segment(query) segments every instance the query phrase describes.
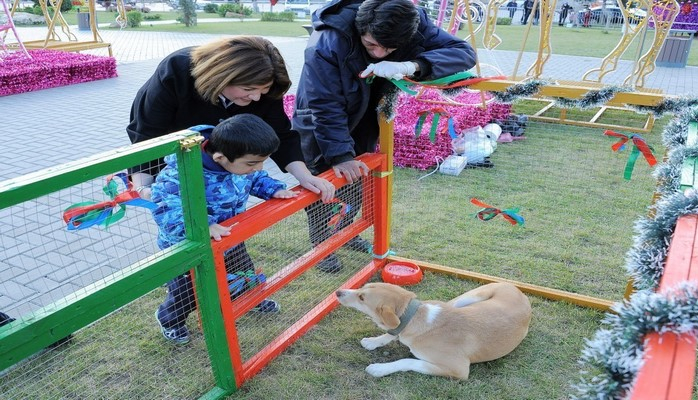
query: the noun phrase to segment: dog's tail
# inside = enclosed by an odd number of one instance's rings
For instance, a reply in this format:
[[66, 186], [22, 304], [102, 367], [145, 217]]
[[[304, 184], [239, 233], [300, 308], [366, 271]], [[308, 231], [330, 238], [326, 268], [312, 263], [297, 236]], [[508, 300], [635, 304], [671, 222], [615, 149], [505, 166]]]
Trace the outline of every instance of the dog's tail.
[[486, 298], [471, 296], [473, 297], [460, 297], [456, 299], [454, 299], [453, 303], [451, 305], [456, 308], [460, 308], [471, 305], [472, 304], [480, 302], [487, 299]]
[[456, 308], [461, 308], [490, 299], [496, 294], [494, 289], [496, 284], [490, 284], [488, 285], [484, 285], [463, 294], [449, 301], [449, 304]]

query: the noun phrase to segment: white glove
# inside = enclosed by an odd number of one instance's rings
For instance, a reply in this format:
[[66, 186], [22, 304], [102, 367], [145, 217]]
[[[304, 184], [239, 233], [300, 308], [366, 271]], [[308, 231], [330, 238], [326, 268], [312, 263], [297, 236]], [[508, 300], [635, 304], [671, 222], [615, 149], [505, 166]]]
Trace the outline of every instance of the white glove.
[[381, 61], [375, 64], [369, 64], [365, 70], [359, 75], [364, 78], [372, 74], [383, 78], [399, 80], [404, 78], [406, 76], [412, 76], [416, 71], [415, 63], [410, 61], [402, 62]]

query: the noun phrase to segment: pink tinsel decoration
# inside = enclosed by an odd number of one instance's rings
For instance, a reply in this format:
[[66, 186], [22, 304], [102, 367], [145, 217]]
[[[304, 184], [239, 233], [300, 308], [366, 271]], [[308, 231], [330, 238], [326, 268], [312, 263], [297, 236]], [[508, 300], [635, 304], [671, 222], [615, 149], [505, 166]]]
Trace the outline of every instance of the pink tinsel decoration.
[[[463, 105], [449, 105], [429, 103], [423, 100], [444, 102], [443, 96], [435, 90], [429, 90], [419, 98], [403, 93], [399, 95], [397, 108], [395, 112], [394, 129], [394, 165], [402, 167], [410, 167], [425, 170], [436, 164], [438, 158], [443, 159], [452, 154], [451, 143], [451, 138], [448, 133], [448, 117], [442, 113], [439, 120], [438, 131], [435, 143], [430, 142], [429, 135], [434, 114], [428, 115], [422, 127], [422, 131], [419, 137], [415, 137], [415, 128], [421, 112], [441, 108], [453, 118], [456, 134], [468, 128], [485, 125], [495, 119], [504, 119], [511, 113], [511, 106], [507, 104], [489, 102], [484, 109], [480, 93], [462, 92], [451, 99]], [[486, 100], [491, 97], [486, 95]]]
[[28, 50], [33, 59], [28, 59], [22, 52], [12, 52], [0, 57], [0, 96], [15, 94], [90, 81], [109, 78], [117, 76], [116, 67], [116, 60], [112, 57], [107, 57], [43, 49]]
[[[453, 119], [456, 133], [475, 126], [483, 126], [495, 119], [504, 120], [511, 112], [511, 105], [491, 102], [483, 108], [481, 104], [482, 99], [480, 93], [463, 92], [451, 99], [464, 105], [452, 105], [434, 104], [423, 101], [428, 100], [444, 102], [442, 97], [437, 91], [427, 91], [424, 95], [417, 99], [413, 96], [403, 93], [399, 94], [394, 123], [394, 165], [402, 167], [410, 167], [425, 170], [436, 164], [437, 158], [445, 158], [452, 153], [451, 146], [451, 138], [447, 132], [448, 118], [443, 114], [439, 121], [439, 132], [434, 143], [430, 142], [429, 135], [433, 117], [433, 113], [428, 116], [424, 122], [421, 135], [415, 138], [415, 128], [421, 112], [441, 108], [447, 112]], [[293, 112], [295, 95], [286, 95], [284, 99], [284, 110], [290, 118]]]

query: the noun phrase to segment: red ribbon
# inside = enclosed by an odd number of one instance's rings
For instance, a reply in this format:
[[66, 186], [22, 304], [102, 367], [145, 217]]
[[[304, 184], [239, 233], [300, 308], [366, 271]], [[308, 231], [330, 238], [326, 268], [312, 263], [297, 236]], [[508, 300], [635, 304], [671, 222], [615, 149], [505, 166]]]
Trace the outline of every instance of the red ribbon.
[[611, 149], [615, 152], [623, 150], [627, 142], [632, 139], [632, 142], [634, 146], [627, 163], [624, 173], [624, 177], [626, 180], [630, 180], [636, 159], [640, 153], [644, 156], [649, 165], [653, 166], [657, 164], [657, 160], [654, 156], [650, 147], [640, 135], [634, 134], [629, 136], [609, 130], [605, 130], [604, 135], [619, 138], [619, 141], [612, 145]]
[[80, 206], [66, 210], [63, 215], [63, 220], [67, 223], [75, 217], [92, 211], [104, 209], [111, 209], [116, 207], [120, 204], [133, 200], [140, 199], [140, 197], [138, 193], [134, 191], [129, 191], [117, 195], [113, 200], [100, 202], [87, 206]]

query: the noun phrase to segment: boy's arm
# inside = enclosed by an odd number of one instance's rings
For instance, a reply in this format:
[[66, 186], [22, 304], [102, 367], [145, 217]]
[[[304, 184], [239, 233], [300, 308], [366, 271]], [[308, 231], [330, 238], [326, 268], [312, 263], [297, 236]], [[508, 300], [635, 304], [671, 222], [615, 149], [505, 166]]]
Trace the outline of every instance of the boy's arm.
[[250, 192], [252, 195], [265, 200], [271, 199], [277, 191], [286, 189], [286, 183], [270, 177], [265, 171], [257, 171], [252, 178], [252, 184]]
[[[183, 240], [185, 236], [183, 210], [179, 187], [179, 181], [176, 173], [174, 173], [174, 168], [167, 168], [158, 175], [158, 179], [152, 188], [152, 201], [156, 203], [158, 207], [153, 213], [154, 220], [158, 225], [162, 235], [166, 236], [170, 242], [175, 243]], [[208, 224], [210, 225], [216, 222], [212, 216], [208, 214]]]
[[161, 236], [165, 236], [169, 242], [174, 243], [181, 241], [185, 238], [184, 223], [181, 197], [180, 197], [178, 188], [176, 192], [170, 192], [164, 189], [162, 182], [156, 182], [152, 188], [152, 199], [157, 205], [157, 209], [153, 211], [153, 217], [160, 230]]

